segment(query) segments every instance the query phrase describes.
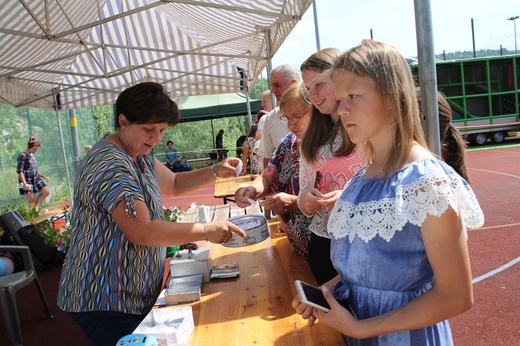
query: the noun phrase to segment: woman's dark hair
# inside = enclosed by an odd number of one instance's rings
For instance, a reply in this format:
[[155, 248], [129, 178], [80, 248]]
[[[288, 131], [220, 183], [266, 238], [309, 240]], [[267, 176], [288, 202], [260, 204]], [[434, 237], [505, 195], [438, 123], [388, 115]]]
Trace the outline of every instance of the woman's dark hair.
[[28, 150], [29, 149], [35, 147], [40, 147], [40, 143], [36, 138], [35, 136], [31, 136], [27, 145]]
[[258, 122], [264, 115], [268, 114], [268, 112], [264, 110], [259, 110], [257, 114], [255, 122]]
[[250, 126], [250, 129], [248, 134], [247, 137], [252, 137], [254, 138], [256, 134], [258, 127], [258, 125], [256, 124], [254, 124]]
[[[439, 130], [441, 149], [441, 158], [457, 172], [461, 176], [469, 183], [469, 177], [465, 162], [465, 151], [466, 145], [458, 129], [452, 124], [452, 113], [451, 106], [443, 95], [439, 91], [437, 94], [438, 102]], [[421, 97], [420, 90], [417, 86], [416, 90], [419, 109], [421, 112]]]
[[170, 139], [168, 142], [167, 140], [167, 145], [169, 145], [171, 143], [173, 146], [173, 143]]
[[169, 96], [165, 93], [162, 85], [154, 82], [143, 82], [126, 89], [120, 94], [116, 101], [116, 109], [115, 120], [116, 128], [120, 128], [118, 119], [120, 114], [123, 114], [130, 123], [141, 124], [150, 123], [154, 124], [161, 123], [168, 123], [169, 126], [173, 126], [179, 123], [180, 119], [180, 113], [176, 103], [171, 100]]

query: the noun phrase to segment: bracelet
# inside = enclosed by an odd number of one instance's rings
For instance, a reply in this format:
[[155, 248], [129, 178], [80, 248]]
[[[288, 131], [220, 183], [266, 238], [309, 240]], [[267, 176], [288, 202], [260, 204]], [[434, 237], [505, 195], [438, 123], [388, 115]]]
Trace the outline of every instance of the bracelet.
[[216, 172], [214, 166], [215, 168], [215, 164], [211, 166], [211, 171], [214, 177], [219, 178], [218, 174]]
[[206, 224], [203, 224], [203, 227], [205, 239], [206, 243], [208, 240], [206, 226]]

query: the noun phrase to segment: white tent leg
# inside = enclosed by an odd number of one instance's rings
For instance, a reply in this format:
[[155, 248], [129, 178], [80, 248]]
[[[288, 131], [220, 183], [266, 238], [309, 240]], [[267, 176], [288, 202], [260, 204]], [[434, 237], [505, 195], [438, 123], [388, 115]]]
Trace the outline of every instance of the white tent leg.
[[56, 114], [60, 136], [60, 140], [62, 151], [63, 160], [64, 164], [67, 182], [67, 189], [71, 205], [73, 204], [72, 192], [71, 188], [70, 177], [68, 169], [67, 160], [62, 132], [61, 119], [60, 121], [58, 106], [57, 98], [57, 94], [56, 90], [53, 90], [53, 94]]
[[249, 96], [249, 89], [246, 85], [245, 96], [246, 94], [246, 101], [248, 117], [248, 125], [250, 126], [245, 130], [248, 131], [249, 131], [249, 128], [253, 123], [252, 118], [250, 101]]

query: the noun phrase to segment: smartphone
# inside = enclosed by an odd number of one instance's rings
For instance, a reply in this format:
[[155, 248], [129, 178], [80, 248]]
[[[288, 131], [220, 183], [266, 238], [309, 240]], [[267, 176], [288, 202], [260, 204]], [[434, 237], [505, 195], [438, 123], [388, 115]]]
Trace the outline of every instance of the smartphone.
[[323, 294], [321, 289], [303, 282], [299, 280], [296, 280], [295, 283], [297, 290], [299, 296], [302, 301], [307, 304], [327, 312], [330, 311], [330, 307]]
[[314, 187], [319, 190], [322, 176], [321, 175], [321, 174], [318, 170], [316, 173], [316, 177]]

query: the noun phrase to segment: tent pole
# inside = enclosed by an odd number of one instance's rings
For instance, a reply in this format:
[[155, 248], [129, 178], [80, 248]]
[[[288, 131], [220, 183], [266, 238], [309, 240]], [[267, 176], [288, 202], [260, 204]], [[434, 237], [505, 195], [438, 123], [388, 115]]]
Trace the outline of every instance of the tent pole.
[[246, 95], [246, 101], [248, 116], [248, 127], [247, 132], [249, 128], [252, 124], [253, 124], [251, 110], [250, 100], [249, 97], [249, 92], [247, 88]]
[[212, 149], [216, 149], [215, 145], [215, 141], [214, 128], [213, 119], [210, 119], [211, 128], [212, 138], [212, 142], [211, 147]]
[[74, 162], [76, 170], [78, 169], [80, 161], [79, 142], [78, 135], [77, 120], [76, 113], [74, 109], [70, 109], [69, 112], [70, 125], [71, 135], [73, 147]]
[[314, 19], [315, 33], [316, 41], [317, 51], [321, 50], [320, 40], [319, 29], [318, 19], [317, 12], [317, 6], [316, 4], [317, 0], [314, 0], [313, 3], [313, 11]]
[[57, 96], [58, 93], [56, 89], [53, 89], [54, 105], [54, 107], [57, 119], [59, 132], [60, 134], [60, 139], [64, 164], [67, 182], [67, 189], [71, 205], [73, 204], [73, 200], [71, 190], [71, 186], [69, 173], [68, 168], [64, 142], [63, 138], [62, 131], [61, 121], [59, 115], [59, 108]]
[[[270, 75], [272, 71], [272, 58], [271, 53], [272, 49], [271, 44], [271, 38], [270, 31], [266, 29], [266, 36], [267, 40], [266, 45], [266, 51], [268, 59], [267, 68], [267, 75], [268, 85], [270, 89]], [[275, 96], [272, 92], [270, 94], [273, 107], [274, 108], [276, 107], [277, 103]]]
[[425, 114], [425, 131], [427, 143], [431, 151], [440, 156], [441, 151], [440, 142], [438, 107], [436, 71], [433, 38], [433, 30], [430, 0], [414, 0], [415, 18], [415, 22], [417, 34], [417, 40], [419, 67], [419, 76], [421, 99], [422, 114]]

